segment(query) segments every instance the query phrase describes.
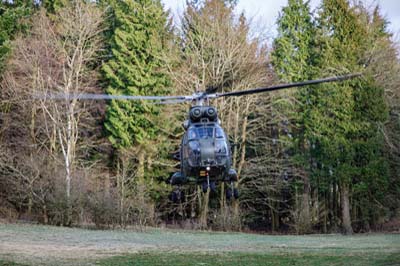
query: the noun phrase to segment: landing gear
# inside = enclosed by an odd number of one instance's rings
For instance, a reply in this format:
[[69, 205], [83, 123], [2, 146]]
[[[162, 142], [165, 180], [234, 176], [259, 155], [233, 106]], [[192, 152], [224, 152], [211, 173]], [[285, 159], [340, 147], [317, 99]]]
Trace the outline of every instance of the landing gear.
[[215, 181], [210, 181], [210, 179], [207, 171], [207, 179], [206, 181], [202, 183], [202, 189], [203, 193], [206, 193], [208, 189], [209, 187], [211, 191], [211, 192], [215, 192], [216, 190], [216, 185]]
[[169, 194], [169, 199], [174, 203], [183, 203], [185, 200], [185, 195], [183, 191], [181, 191], [179, 187], [178, 188], [171, 192], [170, 196]]
[[177, 172], [173, 174], [170, 179], [170, 184], [173, 185], [180, 185], [186, 183], [187, 179], [181, 172]]
[[202, 185], [202, 189], [203, 193], [206, 193], [208, 188], [210, 188], [211, 192], [215, 192], [216, 190], [216, 183], [213, 181], [209, 182], [210, 183], [206, 182], [203, 182]]
[[234, 182], [238, 181], [238, 177], [237, 173], [235, 169], [231, 168], [228, 173], [228, 181], [233, 182]]
[[234, 187], [234, 182], [231, 182], [230, 187], [229, 186], [226, 190], [226, 198], [227, 200], [231, 200], [232, 198], [237, 199], [239, 198], [239, 193], [238, 189]]

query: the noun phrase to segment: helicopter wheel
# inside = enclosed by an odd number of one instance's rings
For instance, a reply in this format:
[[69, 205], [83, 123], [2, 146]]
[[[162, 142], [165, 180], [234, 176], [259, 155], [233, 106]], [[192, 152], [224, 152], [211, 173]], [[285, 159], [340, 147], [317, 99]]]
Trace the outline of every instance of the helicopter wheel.
[[[232, 198], [237, 199], [239, 198], [239, 192], [237, 188], [234, 188], [228, 187], [226, 191], [226, 198], [227, 200], [231, 200]], [[233, 187], [233, 185], [231, 186]]]
[[185, 193], [182, 191], [180, 191], [180, 197], [179, 202], [181, 203], [185, 202], [186, 197], [185, 199]]
[[206, 193], [208, 188], [210, 188], [211, 193], [212, 192], [216, 192], [216, 183], [217, 182], [213, 181], [209, 183], [209, 186], [207, 182], [203, 182], [202, 185], [202, 189], [203, 193]]
[[234, 188], [233, 193], [234, 198], [237, 199], [239, 198], [239, 192], [237, 188]]
[[210, 188], [211, 192], [216, 192], [216, 182], [212, 181], [214, 182], [210, 182]]
[[202, 189], [203, 193], [206, 193], [208, 189], [208, 185], [207, 182], [203, 182], [202, 185]]
[[230, 200], [232, 196], [232, 192], [231, 188], [227, 188], [226, 191], [226, 199], [229, 200]]
[[170, 195], [169, 194], [169, 199], [174, 203], [183, 203], [185, 200], [185, 195], [183, 191], [177, 190], [176, 191], [172, 191]]

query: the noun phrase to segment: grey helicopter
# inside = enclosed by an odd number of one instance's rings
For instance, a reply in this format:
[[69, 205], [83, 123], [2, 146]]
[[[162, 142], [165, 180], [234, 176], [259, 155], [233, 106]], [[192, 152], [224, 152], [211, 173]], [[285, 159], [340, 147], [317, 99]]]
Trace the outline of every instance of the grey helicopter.
[[239, 192], [234, 184], [238, 181], [238, 175], [236, 171], [232, 166], [232, 161], [231, 144], [221, 125], [216, 108], [210, 105], [210, 100], [225, 97], [235, 97], [247, 95], [318, 84], [330, 82], [338, 82], [358, 77], [362, 75], [358, 73], [292, 83], [282, 84], [266, 87], [237, 91], [218, 93], [215, 92], [216, 89], [209, 89], [203, 92], [197, 92], [192, 95], [184, 96], [142, 96], [120, 95], [96, 94], [72, 94], [68, 95], [54, 94], [46, 95], [46, 98], [73, 100], [71, 99], [90, 100], [145, 100], [157, 104], [177, 104], [187, 102], [191, 103], [187, 118], [182, 124], [185, 132], [182, 138], [179, 150], [173, 157], [180, 162], [180, 169], [171, 175], [167, 182], [175, 187], [169, 198], [174, 202], [180, 202], [184, 200], [184, 195], [181, 189], [183, 185], [201, 185], [204, 192], [211, 191], [215, 191], [217, 183], [224, 182], [227, 184], [226, 195], [226, 199], [239, 198]]

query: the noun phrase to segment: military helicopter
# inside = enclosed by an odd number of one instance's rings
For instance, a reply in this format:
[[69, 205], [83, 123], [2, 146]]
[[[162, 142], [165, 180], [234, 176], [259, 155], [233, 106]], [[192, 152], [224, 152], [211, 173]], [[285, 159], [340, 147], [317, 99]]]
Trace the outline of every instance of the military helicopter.
[[184, 185], [189, 184], [193, 184], [202, 185], [203, 191], [214, 190], [217, 182], [224, 182], [228, 184], [226, 195], [227, 199], [240, 197], [238, 192], [233, 183], [238, 181], [238, 175], [235, 169], [232, 168], [232, 162], [231, 145], [228, 138], [220, 124], [216, 108], [210, 105], [210, 100], [225, 97], [234, 97], [252, 94], [275, 91], [288, 88], [299, 87], [329, 82], [337, 82], [362, 76], [358, 73], [293, 83], [283, 84], [267, 87], [238, 91], [219, 93], [214, 93], [215, 89], [202, 92], [197, 92], [192, 95], [186, 96], [139, 96], [119, 95], [97, 94], [80, 94], [66, 95], [54, 94], [46, 95], [46, 98], [72, 100], [70, 99], [93, 100], [145, 100], [157, 104], [175, 104], [187, 102], [192, 102], [187, 119], [182, 123], [185, 130], [180, 147], [179, 152], [175, 154], [175, 159], [180, 160], [180, 170], [172, 174], [168, 181], [172, 186], [176, 186], [170, 197], [175, 202], [181, 201], [184, 198], [180, 188]]

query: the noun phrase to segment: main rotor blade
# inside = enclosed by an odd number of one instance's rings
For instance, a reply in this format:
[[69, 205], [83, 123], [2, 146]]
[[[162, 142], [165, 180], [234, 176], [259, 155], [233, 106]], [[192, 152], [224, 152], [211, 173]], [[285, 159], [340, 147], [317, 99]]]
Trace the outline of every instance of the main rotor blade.
[[331, 77], [322, 79], [312, 80], [300, 82], [284, 84], [277, 85], [268, 87], [252, 89], [247, 90], [230, 92], [213, 94], [209, 95], [210, 98], [214, 98], [234, 96], [240, 96], [259, 93], [266, 92], [274, 91], [288, 88], [299, 87], [329, 82], [341, 81], [358, 77], [362, 75], [361, 73], [357, 73], [355, 74], [351, 74], [340, 76]]
[[161, 103], [165, 102], [168, 103], [174, 101], [188, 101], [192, 100], [192, 96], [142, 96], [120, 95], [96, 94], [85, 93], [79, 94], [63, 94], [60, 93], [56, 94], [47, 94], [39, 98], [49, 99], [62, 100], [71, 100], [75, 99], [84, 100], [146, 100], [155, 101], [155, 103]]

